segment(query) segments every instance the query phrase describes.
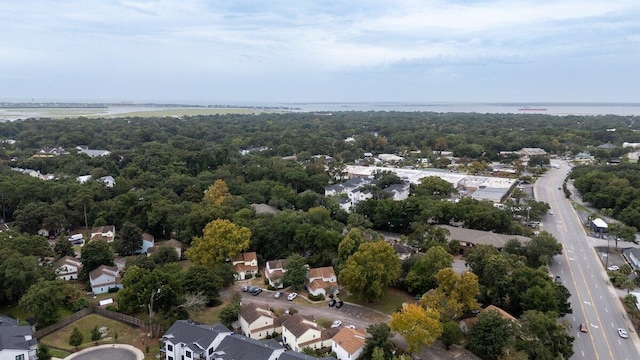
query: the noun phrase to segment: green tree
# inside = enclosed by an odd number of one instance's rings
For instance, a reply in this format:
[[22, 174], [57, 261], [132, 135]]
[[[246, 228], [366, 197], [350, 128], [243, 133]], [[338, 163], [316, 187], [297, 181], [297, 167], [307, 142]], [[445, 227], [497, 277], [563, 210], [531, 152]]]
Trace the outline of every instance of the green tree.
[[426, 309], [417, 304], [404, 304], [402, 310], [393, 314], [390, 324], [390, 328], [405, 338], [409, 346], [409, 352], [412, 354], [424, 346], [431, 346], [442, 334], [443, 330], [442, 325], [439, 320], [440, 314], [436, 310], [428, 308]]
[[297, 291], [297, 290], [301, 289], [307, 277], [308, 267], [306, 261], [306, 259], [298, 254], [291, 254], [287, 259], [287, 270], [283, 276], [283, 282], [285, 286], [291, 286], [292, 289]]
[[554, 312], [545, 313], [533, 310], [524, 312], [520, 319], [520, 336], [518, 336], [515, 345], [516, 349], [526, 352], [530, 359], [547, 359], [551, 360], [560, 358], [567, 359], [571, 357], [574, 352], [572, 346], [574, 338], [567, 333], [567, 326], [557, 321], [558, 314]]
[[194, 238], [190, 248], [186, 252], [186, 256], [195, 263], [211, 268], [216, 264], [224, 261], [235, 256], [248, 248], [251, 236], [251, 231], [247, 228], [235, 225], [231, 221], [224, 219], [216, 219], [207, 224], [203, 231], [203, 236]]
[[97, 325], [93, 327], [90, 334], [91, 338], [91, 342], [92, 341], [97, 345], [99, 340], [101, 340], [102, 336]]
[[59, 319], [59, 309], [62, 308], [64, 301], [63, 289], [66, 284], [61, 280], [52, 280], [48, 281], [41, 278], [38, 282], [31, 286], [21, 299], [19, 304], [23, 308], [36, 319], [38, 327], [44, 327], [54, 323]]
[[41, 343], [40, 343], [37, 350], [36, 355], [38, 359], [39, 360], [50, 360], [52, 359], [52, 355], [51, 355], [49, 346], [45, 344]]
[[562, 246], [550, 233], [543, 231], [538, 235], [534, 236], [525, 246], [527, 261], [530, 266], [536, 267], [549, 264], [554, 255], [558, 255], [562, 253]]
[[371, 301], [377, 300], [384, 297], [386, 287], [390, 285], [399, 278], [401, 270], [401, 262], [393, 248], [387, 243], [383, 241], [378, 241], [374, 242], [368, 242], [361, 244], [356, 252], [348, 258], [345, 268], [340, 273], [340, 282], [349, 289], [349, 291], [359, 298]]
[[84, 341], [84, 337], [77, 326], [75, 326], [68, 340], [69, 345], [73, 346], [77, 349], [83, 342]]
[[453, 264], [453, 256], [444, 248], [440, 246], [434, 246], [429, 249], [412, 267], [405, 280], [409, 291], [416, 292], [420, 294], [423, 294], [436, 285], [435, 275], [442, 269], [449, 267]]
[[457, 323], [454, 321], [446, 321], [443, 325], [443, 331], [440, 339], [445, 346], [446, 349], [449, 350], [450, 346], [455, 344], [459, 344], [462, 339], [464, 338], [464, 334]]
[[198, 294], [200, 293], [206, 296], [208, 306], [214, 306], [220, 304], [219, 296], [219, 292], [222, 287], [222, 279], [212, 270], [200, 265], [194, 265], [187, 269], [184, 274], [182, 282], [183, 290], [185, 294]]
[[505, 347], [513, 341], [514, 331], [511, 321], [504, 318], [495, 309], [490, 311], [482, 312], [478, 315], [478, 319], [473, 325], [469, 331], [469, 341], [468, 346], [471, 351], [484, 359], [493, 360], [497, 360], [503, 355]]
[[413, 186], [412, 192], [415, 196], [424, 197], [432, 197], [438, 199], [445, 199], [452, 195], [456, 191], [452, 184], [449, 182], [436, 176], [429, 176], [421, 179], [420, 184]]
[[109, 244], [103, 240], [93, 240], [95, 241], [90, 241], [82, 247], [81, 254], [81, 259], [83, 266], [82, 270], [83, 278], [88, 278], [88, 274], [95, 269], [102, 265], [113, 266], [114, 264], [113, 260], [114, 254]]
[[160, 265], [165, 264], [178, 262], [180, 259], [176, 250], [172, 245], [165, 244], [156, 248], [150, 258], [156, 265]]
[[467, 312], [480, 309], [480, 305], [477, 301], [477, 297], [480, 293], [477, 275], [470, 272], [466, 272], [458, 274], [450, 268], [444, 268], [438, 272], [435, 276], [438, 286], [435, 291], [424, 294], [419, 303], [425, 307], [437, 310], [441, 315], [442, 321], [448, 321], [457, 319], [465, 312]]
[[65, 239], [59, 239], [54, 246], [54, 251], [59, 259], [65, 256], [75, 256], [75, 252], [71, 243], [71, 242]]
[[136, 225], [130, 222], [125, 222], [119, 232], [119, 245], [117, 250], [121, 256], [126, 256], [131, 255], [140, 250], [142, 247], [143, 242], [142, 237], [142, 230]]
[[384, 359], [391, 359], [394, 346], [390, 339], [392, 336], [391, 329], [387, 323], [376, 323], [367, 327], [366, 331], [368, 335], [365, 340], [365, 345], [361, 357], [364, 359], [371, 359], [376, 349], [382, 352]]
[[234, 304], [229, 304], [223, 307], [220, 312], [219, 316], [220, 322], [228, 328], [231, 328], [233, 322], [237, 321], [241, 306], [238, 304], [232, 303]]

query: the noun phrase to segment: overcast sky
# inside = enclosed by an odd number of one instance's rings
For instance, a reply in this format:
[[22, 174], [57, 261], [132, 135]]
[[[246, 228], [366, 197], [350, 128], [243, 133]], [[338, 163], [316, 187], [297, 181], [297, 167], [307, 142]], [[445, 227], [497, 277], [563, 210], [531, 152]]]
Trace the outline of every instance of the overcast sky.
[[290, 1], [174, 0], [142, 1], [78, 0], [1, 0], [0, 5], [0, 100], [134, 101], [223, 103], [228, 102], [368, 102], [380, 101], [435, 102], [531, 102], [542, 101], [609, 102], [640, 102], [640, 0], [535, 0], [527, 1], [459, 0], [409, 1], [396, 0]]

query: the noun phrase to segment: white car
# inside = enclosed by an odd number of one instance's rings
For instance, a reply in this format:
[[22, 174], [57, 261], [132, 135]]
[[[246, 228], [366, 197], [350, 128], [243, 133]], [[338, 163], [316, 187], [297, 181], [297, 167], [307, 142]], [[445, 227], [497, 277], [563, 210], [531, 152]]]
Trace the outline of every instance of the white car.
[[290, 293], [287, 297], [287, 299], [288, 301], [292, 301], [297, 297], [297, 293], [293, 292], [295, 293]]
[[331, 327], [334, 328], [340, 327], [342, 324], [340, 320], [336, 320], [332, 323]]
[[276, 292], [274, 295], [275, 298], [280, 298], [282, 294], [281, 292]]
[[610, 266], [606, 269], [609, 271], [619, 271], [619, 267], [615, 265], [611, 265], [613, 266]]
[[348, 325], [345, 327], [352, 329], [354, 329], [355, 331], [356, 327], [355, 325]]
[[618, 328], [618, 333], [621, 338], [628, 338], [628, 334], [626, 330], [622, 328]]

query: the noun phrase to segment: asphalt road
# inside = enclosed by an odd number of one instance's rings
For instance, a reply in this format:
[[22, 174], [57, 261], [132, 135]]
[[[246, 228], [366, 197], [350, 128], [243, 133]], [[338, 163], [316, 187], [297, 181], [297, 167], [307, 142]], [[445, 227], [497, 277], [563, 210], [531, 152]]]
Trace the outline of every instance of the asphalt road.
[[[535, 183], [534, 192], [537, 200], [547, 202], [551, 208], [554, 215], [548, 215], [543, 219], [542, 228], [554, 235], [563, 246], [563, 254], [555, 257], [550, 267], [553, 276], [561, 276], [562, 282], [572, 294], [570, 300], [574, 314], [568, 314], [566, 318], [571, 326], [570, 333], [576, 338], [573, 347], [575, 352], [571, 359], [590, 360], [608, 359], [625, 360], [640, 359], [640, 353], [637, 344], [640, 340], [627, 318], [616, 291], [609, 282], [605, 269], [594, 250], [594, 246], [606, 245], [606, 241], [587, 236], [583, 226], [572, 206], [571, 202], [567, 200], [562, 190], [558, 190], [571, 168], [565, 163], [561, 161], [559, 169], [552, 169]], [[625, 328], [629, 333], [628, 339], [619, 338], [617, 328]], [[582, 322], [588, 326], [588, 333], [583, 333], [578, 330]]]

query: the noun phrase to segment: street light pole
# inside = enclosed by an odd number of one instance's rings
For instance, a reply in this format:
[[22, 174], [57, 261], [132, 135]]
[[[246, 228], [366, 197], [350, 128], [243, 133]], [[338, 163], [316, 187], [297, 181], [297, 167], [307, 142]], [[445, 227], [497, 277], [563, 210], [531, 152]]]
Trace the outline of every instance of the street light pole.
[[153, 304], [155, 296], [156, 295], [160, 293], [161, 289], [161, 287], [160, 287], [153, 291], [151, 295], [150, 300], [148, 307], [149, 311], [149, 324], [150, 336], [148, 337], [152, 338], [154, 337], [153, 328], [153, 314], [154, 316], [153, 309]]
[[607, 254], [605, 263], [605, 267], [608, 271], [608, 264], [610, 249], [610, 240], [608, 236], [607, 239]]

